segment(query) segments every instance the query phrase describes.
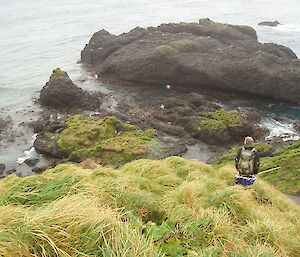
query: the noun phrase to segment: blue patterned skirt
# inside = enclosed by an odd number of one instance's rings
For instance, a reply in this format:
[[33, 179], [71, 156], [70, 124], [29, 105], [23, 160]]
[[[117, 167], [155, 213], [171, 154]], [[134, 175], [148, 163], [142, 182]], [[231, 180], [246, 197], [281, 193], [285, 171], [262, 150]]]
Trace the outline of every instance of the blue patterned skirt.
[[256, 179], [256, 177], [252, 175], [248, 176], [237, 175], [235, 178], [235, 182], [236, 184], [240, 184], [245, 186], [249, 186], [253, 184], [254, 184], [254, 183]]

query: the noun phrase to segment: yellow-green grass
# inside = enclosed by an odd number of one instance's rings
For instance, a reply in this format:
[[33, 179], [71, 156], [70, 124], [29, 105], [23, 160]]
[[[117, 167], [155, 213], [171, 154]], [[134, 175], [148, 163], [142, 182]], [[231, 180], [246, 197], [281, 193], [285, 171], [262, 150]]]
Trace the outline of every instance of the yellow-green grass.
[[267, 183], [259, 179], [252, 187], [242, 187], [233, 183], [235, 172], [232, 166], [217, 168], [192, 160], [185, 160], [179, 157], [170, 157], [163, 160], [154, 160], [142, 159], [128, 163], [121, 168], [101, 167], [93, 169], [86, 169], [74, 164], [63, 164], [36, 176], [20, 178], [12, 174], [0, 182], [0, 256], [144, 256], [232, 256], [236, 257], [275, 256], [299, 256], [300, 244], [300, 208]]

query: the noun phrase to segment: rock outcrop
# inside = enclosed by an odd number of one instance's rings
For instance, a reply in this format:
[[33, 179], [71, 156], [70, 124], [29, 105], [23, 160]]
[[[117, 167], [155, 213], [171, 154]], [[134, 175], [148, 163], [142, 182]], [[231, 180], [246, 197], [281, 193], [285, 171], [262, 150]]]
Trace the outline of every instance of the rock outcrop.
[[94, 109], [100, 106], [100, 101], [98, 97], [88, 92], [86, 92], [74, 84], [66, 72], [58, 68], [53, 71], [50, 79], [42, 89], [40, 93], [40, 101], [43, 105], [56, 108], [73, 108]]
[[203, 141], [209, 144], [218, 145], [228, 145], [241, 142], [246, 135], [252, 135], [256, 138], [260, 138], [265, 135], [257, 128], [257, 125], [260, 121], [259, 116], [251, 115], [247, 112], [241, 113], [231, 110], [225, 110], [223, 106], [214, 100], [195, 93], [191, 93], [180, 96], [180, 98], [168, 98], [160, 102], [157, 107], [153, 107], [152, 113], [154, 118], [167, 124], [168, 124], [165, 128], [157, 125], [158, 129], [162, 130], [169, 134], [172, 134], [176, 136], [183, 136], [187, 134], [192, 137]]
[[272, 26], [272, 27], [280, 25], [281, 24], [277, 21], [272, 21], [274, 22], [270, 21], [266, 21], [258, 23], [258, 25], [263, 26]]
[[113, 116], [108, 116], [102, 119], [96, 119], [80, 115], [73, 115], [63, 124], [65, 129], [54, 132], [44, 132], [40, 133], [34, 143], [34, 146], [37, 151], [51, 157], [60, 158], [66, 158], [71, 161], [80, 162], [88, 158], [98, 158], [104, 164], [114, 164], [118, 165], [126, 163], [133, 160], [142, 158], [159, 159], [166, 156], [175, 155], [186, 151], [186, 147], [171, 147], [170, 144], [159, 139], [154, 129], [140, 130], [138, 127], [122, 122]]
[[162, 24], [156, 28], [150, 27], [146, 29], [138, 28], [117, 37], [104, 30], [95, 33], [82, 52], [81, 57], [82, 62], [91, 66], [99, 76], [104, 75], [123, 80], [164, 86], [168, 84], [176, 86], [191, 86], [213, 90], [233, 92], [290, 102], [298, 102], [300, 98], [300, 63], [291, 49], [283, 46], [269, 43], [262, 44], [258, 42], [255, 30], [248, 26], [241, 26], [217, 23], [203, 18], [197, 23]]

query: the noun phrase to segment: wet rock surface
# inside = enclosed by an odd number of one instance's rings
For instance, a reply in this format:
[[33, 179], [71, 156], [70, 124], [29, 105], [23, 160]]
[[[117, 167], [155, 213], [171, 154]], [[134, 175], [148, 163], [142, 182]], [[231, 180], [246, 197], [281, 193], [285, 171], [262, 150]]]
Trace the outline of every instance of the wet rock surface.
[[[11, 135], [10, 131], [11, 125], [11, 121], [10, 117], [1, 118], [0, 116], [0, 142], [3, 140], [8, 141], [12, 141], [13, 139], [13, 135]], [[1, 147], [1, 143], [0, 144]]]
[[53, 157], [62, 158], [66, 157], [66, 153], [60, 149], [58, 145], [57, 144], [57, 134], [45, 133], [41, 133], [43, 134], [39, 134], [33, 145], [37, 152]]
[[8, 121], [6, 121], [0, 118], [0, 136], [6, 129]]
[[286, 47], [270, 43], [262, 44], [258, 42], [255, 30], [248, 26], [241, 26], [217, 23], [206, 19], [202, 19], [197, 23], [180, 23], [162, 24], [156, 28], [150, 27], [146, 29], [138, 28], [117, 37], [104, 30], [95, 33], [82, 52], [81, 57], [82, 62], [90, 65], [99, 76], [104, 75], [124, 80], [164, 86], [168, 84], [182, 87], [191, 86], [213, 90], [218, 90], [260, 96], [264, 98], [298, 103], [300, 96], [300, 63], [292, 50]]
[[32, 167], [36, 165], [39, 161], [39, 159], [37, 158], [28, 158], [30, 159], [26, 159], [24, 162], [29, 166]]
[[294, 127], [296, 130], [296, 131], [300, 132], [300, 120], [299, 120], [294, 123]]

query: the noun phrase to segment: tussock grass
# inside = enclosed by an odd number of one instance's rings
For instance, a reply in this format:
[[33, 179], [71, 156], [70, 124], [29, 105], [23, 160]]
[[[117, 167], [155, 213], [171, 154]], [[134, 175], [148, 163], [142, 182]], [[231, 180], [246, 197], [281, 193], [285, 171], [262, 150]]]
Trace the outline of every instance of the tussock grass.
[[142, 159], [129, 163], [118, 169], [107, 167], [98, 167], [94, 169], [88, 169], [72, 164], [63, 164], [34, 177], [20, 178], [12, 175], [0, 181], [0, 256], [25, 256], [159, 256], [231, 256], [235, 257], [270, 256], [299, 256], [300, 244], [300, 208], [267, 183], [258, 179], [251, 188], [233, 185], [234, 169], [231, 165], [217, 168], [192, 160], [185, 160], [179, 157], [170, 157], [164, 160], [152, 160]]

